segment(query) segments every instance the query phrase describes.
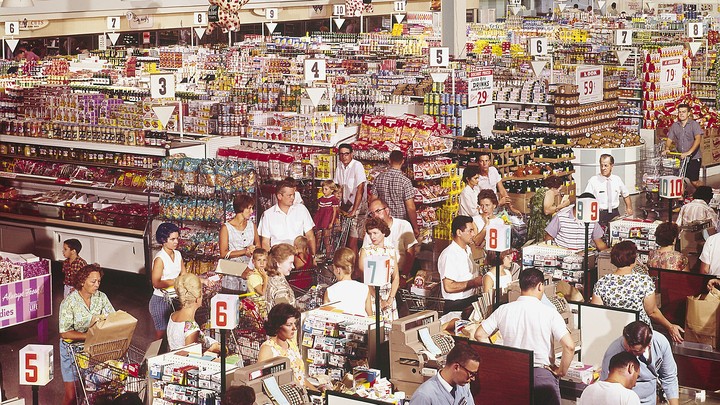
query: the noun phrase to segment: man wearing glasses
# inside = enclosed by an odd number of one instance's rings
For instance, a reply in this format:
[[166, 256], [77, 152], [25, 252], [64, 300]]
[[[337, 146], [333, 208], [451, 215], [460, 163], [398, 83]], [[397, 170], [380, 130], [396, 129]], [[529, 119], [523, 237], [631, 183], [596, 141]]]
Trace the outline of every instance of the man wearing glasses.
[[410, 399], [410, 405], [454, 404], [461, 405], [471, 405], [475, 403], [468, 383], [475, 379], [480, 365], [480, 358], [477, 352], [467, 344], [457, 343], [447, 355], [446, 364], [437, 374], [419, 386]]
[[358, 161], [353, 159], [352, 153], [353, 153], [352, 145], [344, 143], [339, 145], [338, 152], [340, 163], [336, 168], [333, 181], [340, 186], [341, 202], [341, 209], [347, 216], [356, 218], [354, 226], [350, 230], [348, 245], [356, 254], [358, 251], [358, 236], [364, 233], [364, 218], [367, 208], [367, 202], [365, 194], [365, 186], [367, 179], [363, 165]]
[[[519, 280], [521, 295], [516, 301], [500, 306], [484, 321], [474, 334], [478, 341], [489, 343], [489, 337], [499, 329], [503, 340], [502, 345], [533, 351], [534, 357], [534, 387], [533, 391], [534, 403], [548, 405], [560, 405], [559, 378], [566, 374], [574, 355], [575, 345], [563, 319], [555, 308], [546, 305], [541, 302], [545, 286], [543, 272], [534, 268], [527, 268], [520, 273]], [[554, 365], [554, 355], [551, 351], [553, 339], [559, 339], [562, 346], [562, 355], [559, 368]]]
[[[401, 277], [407, 277], [411, 272], [416, 253], [419, 246], [414, 234], [412, 226], [408, 221], [398, 218], [392, 216], [394, 213], [382, 199], [376, 199], [369, 203], [369, 215], [385, 222], [388, 226], [390, 230], [390, 235], [385, 239], [385, 243], [390, 246], [395, 247], [399, 255], [398, 262]], [[371, 246], [370, 236], [366, 232], [363, 242], [363, 246]]]

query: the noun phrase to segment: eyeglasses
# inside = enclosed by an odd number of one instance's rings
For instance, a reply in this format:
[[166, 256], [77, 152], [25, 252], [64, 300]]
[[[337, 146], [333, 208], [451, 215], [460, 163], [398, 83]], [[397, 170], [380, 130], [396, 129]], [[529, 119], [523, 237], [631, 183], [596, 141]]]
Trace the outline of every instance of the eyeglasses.
[[477, 371], [473, 372], [467, 369], [466, 367], [459, 363], [456, 363], [468, 374], [468, 378], [471, 380], [473, 380], [475, 379], [477, 375]]
[[388, 209], [388, 207], [385, 207], [372, 211], [369, 212], [369, 215], [376, 215], [387, 209]]
[[340, 152], [339, 155], [344, 156], [346, 156], [352, 154], [352, 152]]

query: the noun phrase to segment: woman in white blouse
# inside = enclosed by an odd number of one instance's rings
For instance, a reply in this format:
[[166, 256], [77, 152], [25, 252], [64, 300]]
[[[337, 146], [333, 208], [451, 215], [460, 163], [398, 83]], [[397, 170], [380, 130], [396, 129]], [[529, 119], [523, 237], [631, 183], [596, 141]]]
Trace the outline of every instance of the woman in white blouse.
[[480, 190], [478, 186], [478, 181], [480, 176], [478, 167], [474, 166], [468, 166], [463, 170], [462, 177], [462, 181], [466, 184], [460, 195], [460, 200], [459, 215], [464, 215], [472, 217], [480, 214], [478, 210], [477, 197]]

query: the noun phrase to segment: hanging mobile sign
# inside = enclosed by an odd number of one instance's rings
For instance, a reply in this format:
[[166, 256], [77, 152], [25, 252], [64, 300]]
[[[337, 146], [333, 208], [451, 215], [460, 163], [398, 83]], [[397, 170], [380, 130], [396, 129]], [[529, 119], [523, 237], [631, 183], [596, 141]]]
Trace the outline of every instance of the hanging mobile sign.
[[690, 22], [688, 23], [687, 24], [687, 36], [691, 38], [702, 38], [704, 35], [704, 28], [703, 23], [699, 22]]
[[11, 21], [13, 22], [5, 22], [5, 35], [10, 36], [15, 36], [19, 34], [19, 22], [15, 21]]
[[304, 63], [304, 76], [306, 82], [319, 81], [326, 81], [326, 59], [306, 59]]
[[621, 29], [615, 31], [615, 45], [620, 46], [632, 46], [632, 30]]
[[595, 66], [583, 65], [576, 68], [576, 83], [578, 87], [579, 95], [579, 104], [584, 104], [594, 102], [599, 102], [603, 100], [603, 70], [602, 66]]
[[161, 74], [152, 74], [150, 77], [150, 81], [151, 97], [156, 99], [159, 98], [175, 98], [175, 78], [174, 74], [170, 73], [163, 73]]
[[338, 16], [344, 16], [346, 12], [346, 8], [344, 4], [337, 4], [333, 6], [333, 15]]
[[680, 55], [675, 57], [671, 57], [661, 58], [660, 87], [664, 89], [682, 87], [683, 85], [683, 59]]
[[120, 17], [112, 16], [114, 17], [107, 17], [107, 29], [111, 31], [114, 31], [120, 29], [120, 21], [121, 21]]
[[468, 106], [469, 108], [480, 106], [492, 104], [493, 86], [493, 69], [485, 68], [473, 71], [468, 74]]
[[529, 48], [531, 56], [542, 56], [547, 55], [548, 40], [545, 38], [535, 37], [537, 38], [529, 38]]
[[270, 20], [274, 20], [278, 19], [278, 9], [276, 8], [267, 8], [266, 10], [265, 8], [265, 13], [266, 19]]
[[445, 47], [439, 48], [429, 48], [429, 67], [447, 67], [449, 64], [449, 48]]

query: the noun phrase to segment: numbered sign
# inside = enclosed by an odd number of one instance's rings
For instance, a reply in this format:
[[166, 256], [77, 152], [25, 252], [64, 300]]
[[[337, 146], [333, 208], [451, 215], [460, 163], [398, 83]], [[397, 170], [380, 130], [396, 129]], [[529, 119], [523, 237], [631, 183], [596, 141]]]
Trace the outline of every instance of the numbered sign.
[[170, 73], [164, 73], [160, 74], [152, 74], [150, 78], [150, 82], [151, 98], [175, 98], [175, 78], [174, 74]]
[[390, 256], [385, 256], [371, 255], [365, 257], [364, 263], [364, 284], [375, 286], [382, 286], [390, 283], [391, 267], [392, 266]]
[[319, 81], [325, 81], [327, 77], [326, 74], [326, 59], [306, 59], [304, 63], [304, 76], [306, 82]]
[[684, 183], [683, 178], [675, 176], [662, 176], [660, 178], [659, 197], [670, 199], [675, 199], [683, 197], [684, 189]]
[[344, 16], [346, 13], [346, 8], [345, 4], [337, 4], [333, 6], [333, 15], [336, 16]]
[[207, 25], [208, 21], [208, 17], [206, 12], [195, 12], [194, 15], [193, 20], [193, 24], [198, 25]]
[[493, 70], [489, 68], [479, 69], [468, 74], [468, 106], [470, 108], [484, 105], [488, 105], [492, 103], [493, 87]]
[[274, 20], [278, 19], [278, 9], [276, 8], [267, 8], [266, 10], [265, 8], [265, 13], [266, 19], [270, 20]]
[[447, 67], [449, 64], [449, 48], [445, 47], [440, 48], [429, 48], [429, 67]]
[[19, 383], [22, 385], [31, 385], [44, 386], [50, 382], [53, 378], [54, 369], [53, 360], [53, 345], [45, 345], [29, 344], [19, 351]]
[[677, 56], [675, 57], [660, 58], [661, 65], [660, 76], [660, 86], [662, 89], [683, 87], [683, 75], [684, 71], [683, 64], [683, 56]]
[[687, 24], [687, 36], [691, 38], [702, 38], [704, 35], [704, 28], [703, 23], [699, 22], [690, 22], [688, 23]]
[[530, 38], [528, 46], [531, 56], [542, 56], [547, 55], [548, 42], [547, 38]]
[[498, 223], [492, 220], [488, 225], [485, 239], [486, 243], [485, 246], [486, 250], [501, 252], [511, 248], [511, 227], [503, 223]]
[[395, 1], [394, 4], [394, 11], [400, 13], [402, 13], [406, 11], [406, 2], [405, 0], [401, 0], [399, 1]]
[[5, 22], [5, 35], [10, 36], [15, 36], [19, 34], [19, 22], [15, 21], [11, 22]]
[[632, 46], [632, 30], [621, 29], [615, 31], [615, 45], [620, 46]]
[[120, 28], [121, 17], [115, 16], [111, 16], [113, 17], [107, 17], [106, 24], [107, 22], [107, 30], [113, 31], [121, 29]]
[[584, 104], [592, 102], [599, 102], [603, 100], [603, 66], [596, 66], [584, 65], [578, 67], [576, 70], [576, 83], [578, 87], [579, 95], [579, 104]]
[[217, 294], [211, 298], [211, 328], [216, 329], [233, 329], [239, 324], [239, 298], [237, 295], [227, 294]]
[[576, 219], [582, 222], [592, 223], [598, 222], [599, 218], [599, 209], [598, 204], [596, 199], [590, 198], [578, 198], [576, 202]]

